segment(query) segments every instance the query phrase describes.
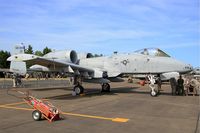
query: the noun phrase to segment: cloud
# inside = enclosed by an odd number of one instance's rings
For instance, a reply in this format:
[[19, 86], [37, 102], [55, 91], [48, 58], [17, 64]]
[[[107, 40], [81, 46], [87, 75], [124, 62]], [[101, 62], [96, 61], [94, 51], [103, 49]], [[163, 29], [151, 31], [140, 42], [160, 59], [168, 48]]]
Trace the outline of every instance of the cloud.
[[12, 44], [24, 42], [26, 44], [32, 44], [35, 49], [41, 49], [41, 45], [46, 45], [55, 49], [67, 49], [65, 48], [88, 50], [99, 52], [113, 51], [113, 49], [117, 49], [119, 51], [130, 51], [146, 47], [160, 47], [166, 49], [195, 47], [199, 44], [198, 39], [199, 41], [199, 12], [198, 14], [199, 6], [199, 1], [197, 0], [190, 1], [186, 0], [146, 0], [142, 1], [138, 0], [76, 0], [47, 0], [43, 1], [37, 0], [14, 0], [10, 1], [6, 0], [1, 0], [0, 3], [0, 38], [1, 36], [0, 42], [1, 48], [8, 49]]

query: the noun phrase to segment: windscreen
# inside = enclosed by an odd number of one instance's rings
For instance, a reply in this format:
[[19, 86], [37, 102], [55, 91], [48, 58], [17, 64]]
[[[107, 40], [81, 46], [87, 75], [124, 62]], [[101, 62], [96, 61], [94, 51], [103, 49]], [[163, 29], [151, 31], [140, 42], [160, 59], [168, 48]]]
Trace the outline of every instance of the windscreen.
[[163, 57], [170, 57], [168, 54], [161, 50], [157, 48], [147, 48], [149, 49], [146, 48], [141, 50], [135, 51], [135, 53], [146, 55], [156, 56]]

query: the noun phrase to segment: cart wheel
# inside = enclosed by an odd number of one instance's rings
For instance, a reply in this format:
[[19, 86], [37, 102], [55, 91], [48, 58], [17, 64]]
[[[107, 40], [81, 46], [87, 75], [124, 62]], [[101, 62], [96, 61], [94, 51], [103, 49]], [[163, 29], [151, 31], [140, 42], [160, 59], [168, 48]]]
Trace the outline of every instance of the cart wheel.
[[36, 110], [35, 109], [32, 113], [32, 116], [35, 121], [37, 121], [41, 120], [42, 113], [40, 111]]

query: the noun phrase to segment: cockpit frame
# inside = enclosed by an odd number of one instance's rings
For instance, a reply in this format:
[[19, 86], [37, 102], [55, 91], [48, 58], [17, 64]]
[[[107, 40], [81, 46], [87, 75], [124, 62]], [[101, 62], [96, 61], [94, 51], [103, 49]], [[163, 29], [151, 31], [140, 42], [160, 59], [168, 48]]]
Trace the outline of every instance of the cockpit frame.
[[168, 54], [161, 50], [157, 48], [146, 48], [139, 50], [135, 51], [135, 53], [146, 55], [154, 56], [159, 57], [170, 57]]

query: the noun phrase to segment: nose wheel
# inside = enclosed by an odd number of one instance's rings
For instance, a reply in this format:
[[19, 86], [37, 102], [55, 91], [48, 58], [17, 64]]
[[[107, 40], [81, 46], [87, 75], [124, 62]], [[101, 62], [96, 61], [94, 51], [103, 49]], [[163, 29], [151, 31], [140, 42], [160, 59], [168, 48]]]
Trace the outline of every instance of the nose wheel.
[[150, 94], [152, 97], [156, 97], [158, 93], [159, 92], [154, 91], [156, 90], [152, 90], [151, 89]]

